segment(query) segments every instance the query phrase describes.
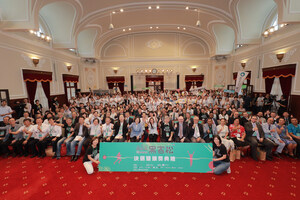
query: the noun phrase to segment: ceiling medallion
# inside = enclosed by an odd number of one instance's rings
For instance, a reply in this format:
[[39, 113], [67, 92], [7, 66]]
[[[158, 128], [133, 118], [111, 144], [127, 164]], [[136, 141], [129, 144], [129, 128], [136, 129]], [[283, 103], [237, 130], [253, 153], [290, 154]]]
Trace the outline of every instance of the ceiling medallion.
[[161, 47], [162, 46], [162, 42], [158, 40], [154, 39], [149, 41], [146, 43], [146, 45], [147, 47], [153, 49], [157, 49]]

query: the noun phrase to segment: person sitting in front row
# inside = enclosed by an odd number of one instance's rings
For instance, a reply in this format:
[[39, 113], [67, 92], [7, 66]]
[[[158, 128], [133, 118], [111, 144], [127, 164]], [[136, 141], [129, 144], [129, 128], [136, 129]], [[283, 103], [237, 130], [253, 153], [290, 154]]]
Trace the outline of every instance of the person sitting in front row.
[[96, 163], [98, 165], [100, 164], [99, 157], [99, 148], [98, 143], [99, 145], [99, 141], [98, 137], [94, 137], [91, 142], [91, 144], [88, 148], [83, 159], [83, 164], [88, 174], [93, 174], [94, 172], [94, 168], [92, 164], [92, 163]]
[[208, 117], [207, 121], [206, 125], [205, 123], [203, 127], [204, 131], [204, 134], [203, 139], [204, 139], [206, 143], [212, 142], [213, 135], [217, 135], [218, 131], [217, 133], [217, 128], [215, 124], [213, 123], [213, 119], [209, 118]]
[[231, 173], [230, 167], [230, 163], [229, 156], [228, 156], [226, 148], [222, 143], [221, 139], [219, 135], [214, 135], [213, 138], [213, 164], [214, 168], [213, 170], [214, 174], [218, 175], [223, 173], [223, 172], [227, 171], [227, 173]]
[[267, 123], [262, 124], [263, 130], [267, 139], [268, 140], [278, 145], [278, 146], [274, 154], [276, 156], [280, 158], [282, 157], [278, 154], [281, 154], [283, 149], [284, 149], [285, 145], [285, 144], [280, 138], [277, 132], [277, 129], [275, 124], [273, 124], [274, 122], [274, 120], [271, 116], [269, 119], [268, 117]]
[[133, 120], [135, 121], [130, 125], [128, 125], [128, 129], [129, 128], [131, 129], [130, 138], [130, 142], [139, 142], [142, 136], [143, 130], [142, 124], [140, 123], [140, 119], [141, 118], [137, 117]]

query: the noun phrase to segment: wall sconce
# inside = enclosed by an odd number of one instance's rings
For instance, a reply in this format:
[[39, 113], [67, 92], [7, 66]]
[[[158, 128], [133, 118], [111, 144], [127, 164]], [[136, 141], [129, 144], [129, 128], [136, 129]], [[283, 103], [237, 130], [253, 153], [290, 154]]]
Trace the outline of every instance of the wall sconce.
[[37, 66], [39, 63], [39, 59], [37, 58], [32, 58], [32, 61], [35, 67], [37, 67]]
[[113, 68], [113, 71], [116, 75], [118, 71], [118, 68]]
[[196, 72], [197, 66], [192, 66], [191, 68], [193, 72]]
[[284, 57], [284, 53], [278, 53], [280, 54], [276, 54], [276, 56], [279, 62], [281, 62]]
[[72, 66], [70, 65], [67, 66], [68, 71], [69, 73], [72, 68]]
[[242, 62], [241, 65], [243, 69], [246, 67], [246, 62]]

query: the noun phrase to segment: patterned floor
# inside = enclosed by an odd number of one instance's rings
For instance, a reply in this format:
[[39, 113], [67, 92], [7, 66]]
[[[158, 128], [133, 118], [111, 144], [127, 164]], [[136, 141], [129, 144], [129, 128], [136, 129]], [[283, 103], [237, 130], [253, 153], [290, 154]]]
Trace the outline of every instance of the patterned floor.
[[124, 199], [205, 199], [299, 199], [300, 195], [299, 171], [300, 167], [300, 160], [286, 159], [263, 162], [256, 162], [248, 158], [237, 160], [231, 165], [232, 173], [219, 176], [211, 174], [151, 172], [132, 172], [120, 173], [98, 172], [92, 175], [87, 175], [83, 167], [81, 159], [76, 162], [70, 162], [69, 158], [65, 157], [57, 161], [47, 157], [43, 159], [35, 158], [9, 158], [7, 159], [0, 158], [0, 165], [1, 169], [0, 178], [0, 200], [28, 199], [32, 200], [37, 199]]

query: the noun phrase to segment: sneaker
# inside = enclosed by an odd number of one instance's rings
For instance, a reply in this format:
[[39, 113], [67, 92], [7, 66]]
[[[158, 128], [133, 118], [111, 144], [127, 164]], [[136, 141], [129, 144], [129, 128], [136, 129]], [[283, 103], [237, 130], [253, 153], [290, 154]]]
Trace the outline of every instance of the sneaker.
[[227, 170], [227, 173], [230, 174], [231, 173], [231, 169], [230, 166]]

